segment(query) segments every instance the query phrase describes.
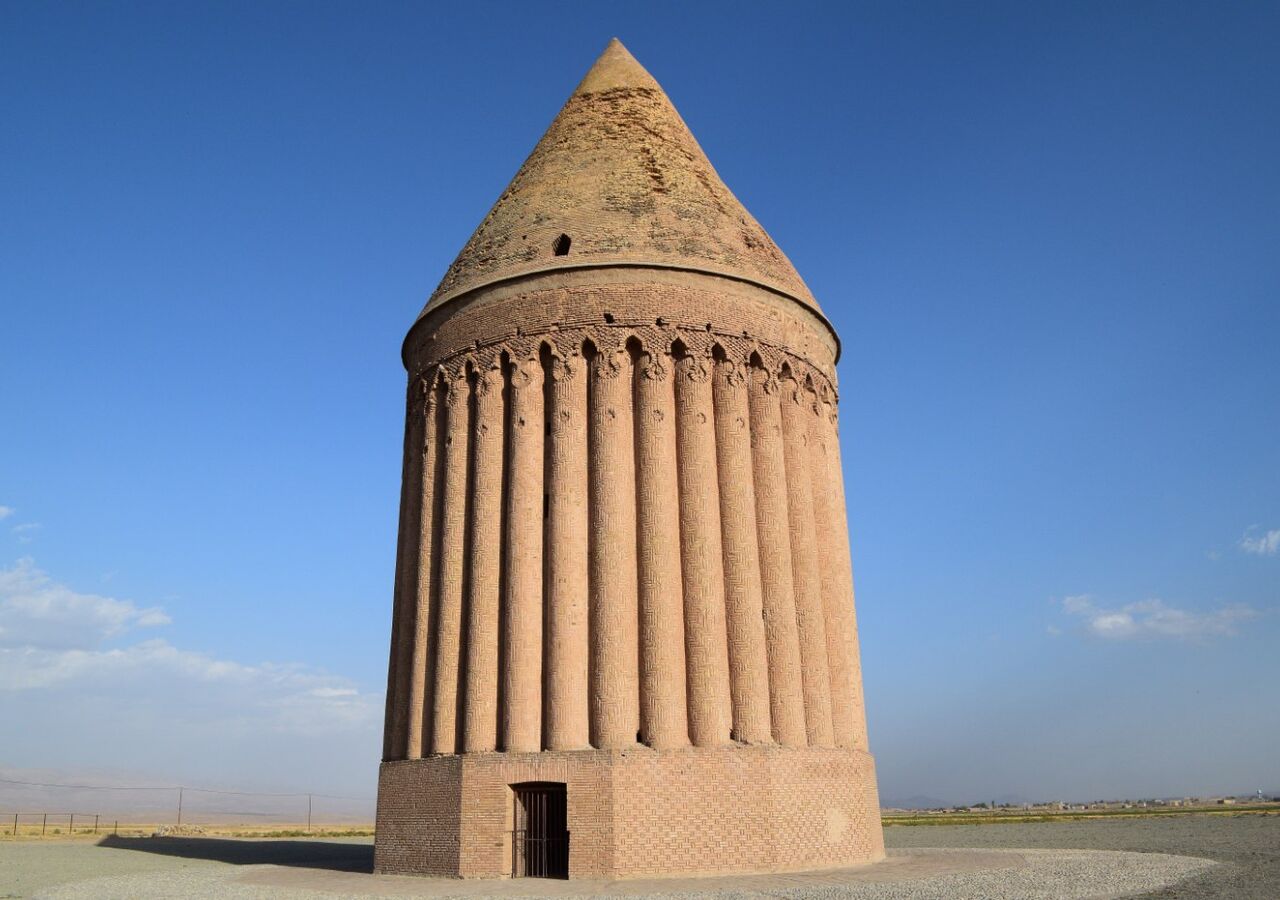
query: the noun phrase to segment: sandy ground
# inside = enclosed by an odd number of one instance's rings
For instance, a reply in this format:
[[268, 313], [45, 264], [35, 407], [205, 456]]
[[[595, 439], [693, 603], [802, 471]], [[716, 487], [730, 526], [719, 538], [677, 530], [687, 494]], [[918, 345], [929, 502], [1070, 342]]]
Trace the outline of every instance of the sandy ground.
[[[339, 896], [451, 896], [638, 897], [653, 896], [913, 898], [996, 897], [1032, 898], [1128, 896], [1198, 898], [1245, 897], [1280, 898], [1280, 816], [1217, 817], [1191, 816], [1167, 819], [1135, 819], [1013, 825], [901, 827], [885, 829], [891, 861], [870, 869], [796, 875], [590, 884], [527, 880], [482, 883], [370, 876], [371, 841], [357, 837], [320, 840], [144, 839], [0, 841], [0, 898], [145, 898], [149, 897], [320, 898]], [[921, 848], [980, 848], [972, 850], [927, 850]]]

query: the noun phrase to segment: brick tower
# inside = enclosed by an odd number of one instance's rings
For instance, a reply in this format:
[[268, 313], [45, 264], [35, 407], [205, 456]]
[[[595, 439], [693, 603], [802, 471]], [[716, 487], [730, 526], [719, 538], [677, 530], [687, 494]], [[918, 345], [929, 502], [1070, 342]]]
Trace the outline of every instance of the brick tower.
[[384, 752], [379, 781], [376, 870], [461, 876], [548, 875], [591, 877], [785, 870], [856, 864], [884, 857], [874, 767], [867, 743], [836, 417], [837, 337], [789, 260], [725, 186], [659, 85], [615, 39], [593, 66], [447, 272], [405, 340], [403, 358], [410, 378]]

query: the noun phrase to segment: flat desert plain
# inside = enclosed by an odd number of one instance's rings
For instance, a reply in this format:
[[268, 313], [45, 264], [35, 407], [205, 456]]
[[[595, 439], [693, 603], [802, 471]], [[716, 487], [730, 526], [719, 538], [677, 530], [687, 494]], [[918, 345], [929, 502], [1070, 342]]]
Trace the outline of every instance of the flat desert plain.
[[[679, 879], [665, 882], [590, 884], [523, 879], [518, 882], [466, 882], [371, 876], [372, 840], [367, 837], [255, 840], [219, 838], [100, 838], [0, 839], [0, 898], [92, 898], [185, 897], [322, 898], [336, 896], [502, 896], [581, 897], [594, 892], [599, 896], [726, 897], [770, 896], [791, 898], [884, 897], [1055, 897], [1070, 887], [1072, 897], [1223, 898], [1280, 898], [1280, 815], [1188, 815], [1011, 824], [888, 827], [885, 832], [891, 858], [878, 872], [904, 872], [933, 860], [950, 866], [948, 849], [930, 855], [921, 848], [976, 848], [973, 853], [950, 857], [987, 871], [976, 876], [951, 874], [949, 882], [914, 876], [914, 880], [886, 881], [866, 869], [846, 879], [834, 872], [718, 881]], [[1136, 871], [1133, 859], [1150, 860], [1151, 872], [1198, 873], [1155, 890], [1134, 889], [1132, 882], [1112, 881], [1115, 871]], [[1037, 871], [1058, 876], [1060, 888], [1027, 880]], [[1009, 864], [1016, 849], [1029, 850], [1030, 868]], [[1053, 868], [1072, 854], [1051, 851], [1077, 851], [1070, 871]], [[1143, 855], [1110, 858], [1097, 850], [1126, 851]]]

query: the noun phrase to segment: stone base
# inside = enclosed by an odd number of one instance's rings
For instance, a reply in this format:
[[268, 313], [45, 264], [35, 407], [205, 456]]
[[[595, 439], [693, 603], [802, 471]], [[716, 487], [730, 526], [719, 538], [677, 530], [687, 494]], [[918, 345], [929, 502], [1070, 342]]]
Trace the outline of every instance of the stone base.
[[789, 749], [771, 746], [656, 751], [639, 746], [632, 749], [470, 754], [384, 762], [380, 770], [374, 868], [377, 873], [509, 878], [512, 869], [513, 785], [528, 782], [558, 782], [566, 784], [571, 878], [612, 878], [648, 875], [772, 872], [849, 866], [885, 858], [873, 759], [867, 752], [838, 749]]

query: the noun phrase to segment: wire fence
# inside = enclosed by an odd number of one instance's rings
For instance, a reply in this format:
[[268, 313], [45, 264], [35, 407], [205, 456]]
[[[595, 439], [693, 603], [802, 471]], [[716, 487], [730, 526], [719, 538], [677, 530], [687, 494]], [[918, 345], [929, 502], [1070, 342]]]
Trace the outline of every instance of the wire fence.
[[[0, 812], [0, 822], [4, 822], [8, 829], [5, 833], [12, 836], [17, 836], [22, 832], [44, 836], [50, 833], [57, 834], [64, 833], [62, 823], [65, 819], [66, 834], [82, 833], [99, 834], [100, 814], [95, 814], [60, 812]], [[80, 818], [80, 828], [76, 824], [76, 818]]]
[[[142, 822], [149, 826], [229, 826], [257, 828], [287, 825], [293, 830], [311, 832], [320, 822], [324, 828], [373, 822], [373, 799], [318, 792], [273, 792], [220, 789], [180, 785], [120, 785], [48, 782], [0, 778], [0, 832], [8, 836], [119, 833], [121, 823], [137, 829]], [[106, 807], [109, 813], [56, 812], [52, 810], [81, 809]], [[71, 802], [57, 802], [58, 795]]]

